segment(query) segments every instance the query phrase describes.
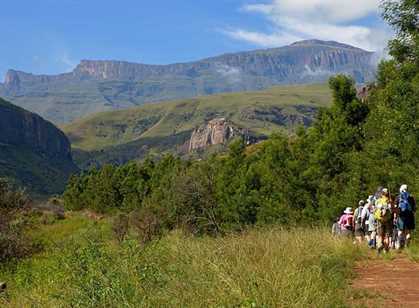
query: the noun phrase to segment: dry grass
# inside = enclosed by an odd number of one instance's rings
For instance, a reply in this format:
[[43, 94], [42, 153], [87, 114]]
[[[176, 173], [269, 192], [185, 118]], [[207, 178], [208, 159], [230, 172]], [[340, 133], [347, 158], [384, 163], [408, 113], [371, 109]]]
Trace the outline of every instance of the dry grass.
[[[182, 307], [333, 307], [344, 306], [344, 299], [348, 293], [347, 283], [353, 263], [362, 252], [349, 242], [332, 238], [327, 231], [320, 229], [301, 229], [288, 231], [278, 228], [266, 230], [252, 230], [243, 234], [234, 234], [219, 238], [204, 237], [200, 238], [186, 236], [180, 232], [175, 232], [164, 237], [159, 241], [143, 246], [133, 237], [119, 245], [108, 236], [111, 232], [107, 222], [81, 224], [79, 217], [74, 217], [81, 230], [65, 239], [60, 231], [59, 243], [43, 254], [0, 272], [0, 278], [9, 282], [9, 292], [0, 299], [0, 304], [12, 307], [163, 307], [169, 306]], [[71, 229], [69, 221], [56, 223], [62, 224], [64, 229]]]

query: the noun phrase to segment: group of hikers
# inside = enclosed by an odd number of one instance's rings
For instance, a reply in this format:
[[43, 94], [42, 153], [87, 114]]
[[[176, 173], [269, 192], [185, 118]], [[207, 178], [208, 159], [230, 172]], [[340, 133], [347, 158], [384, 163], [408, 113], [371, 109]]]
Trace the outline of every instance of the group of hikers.
[[401, 249], [409, 245], [409, 241], [411, 240], [412, 232], [415, 228], [415, 224], [416, 202], [413, 196], [409, 193], [407, 185], [401, 185], [399, 195], [393, 198], [387, 188], [379, 188], [374, 195], [370, 195], [366, 201], [361, 200], [355, 210], [351, 207], [346, 208], [343, 214], [333, 226], [333, 234], [354, 237], [356, 242], [361, 243], [365, 240], [370, 248], [377, 249], [379, 253], [383, 251], [387, 252], [391, 249]]

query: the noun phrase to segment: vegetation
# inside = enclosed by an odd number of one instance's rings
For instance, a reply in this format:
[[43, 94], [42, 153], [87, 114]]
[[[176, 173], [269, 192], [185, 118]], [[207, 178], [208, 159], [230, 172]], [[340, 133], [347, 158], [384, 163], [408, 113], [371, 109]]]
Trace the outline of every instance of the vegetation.
[[19, 258], [28, 255], [31, 250], [31, 242], [24, 233], [25, 221], [23, 215], [26, 206], [28, 202], [28, 198], [24, 192], [13, 189], [7, 180], [0, 178], [0, 263], [15, 258]]
[[134, 230], [120, 245], [112, 240], [111, 223], [107, 220], [93, 222], [80, 215], [75, 216], [50, 226], [45, 226], [36, 232], [35, 237], [49, 240], [45, 252], [11, 267], [0, 270], [0, 277], [9, 282], [9, 292], [0, 296], [0, 305], [10, 307], [40, 306], [45, 307], [163, 307], [167, 306], [184, 307], [270, 307], [277, 306], [304, 307], [308, 306], [325, 307], [342, 307], [349, 291], [347, 281], [352, 264], [361, 252], [348, 241], [337, 241], [330, 236], [328, 231], [320, 229], [287, 231], [277, 228], [266, 230], [254, 230], [238, 235], [232, 234], [218, 238], [199, 238], [186, 236], [180, 232], [168, 233], [159, 241], [143, 246], [137, 239]]

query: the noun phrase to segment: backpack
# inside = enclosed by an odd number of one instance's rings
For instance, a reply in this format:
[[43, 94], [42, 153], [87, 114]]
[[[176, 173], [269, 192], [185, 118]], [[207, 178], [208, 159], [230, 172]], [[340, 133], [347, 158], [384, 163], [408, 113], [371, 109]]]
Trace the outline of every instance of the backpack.
[[348, 215], [347, 217], [346, 224], [344, 226], [346, 229], [351, 230], [353, 225], [353, 219], [354, 219], [353, 215]]
[[359, 206], [355, 212], [355, 222], [360, 225], [362, 224], [362, 218], [363, 206]]
[[387, 222], [391, 220], [391, 210], [385, 207], [377, 207], [374, 211], [374, 217], [377, 222], [383, 223]]
[[399, 201], [399, 207], [401, 212], [410, 211], [412, 211], [412, 208], [410, 204], [409, 199], [410, 196], [408, 192], [403, 192], [400, 194]]

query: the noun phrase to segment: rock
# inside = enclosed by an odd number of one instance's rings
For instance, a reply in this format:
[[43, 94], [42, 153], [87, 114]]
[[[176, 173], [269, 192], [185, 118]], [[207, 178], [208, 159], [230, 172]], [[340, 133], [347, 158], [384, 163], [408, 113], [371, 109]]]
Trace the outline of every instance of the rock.
[[217, 118], [210, 121], [205, 125], [198, 128], [193, 131], [189, 144], [189, 150], [190, 152], [194, 150], [207, 148], [209, 146], [214, 145], [223, 144], [230, 139], [234, 137], [237, 133], [233, 126], [228, 123], [225, 118]]

